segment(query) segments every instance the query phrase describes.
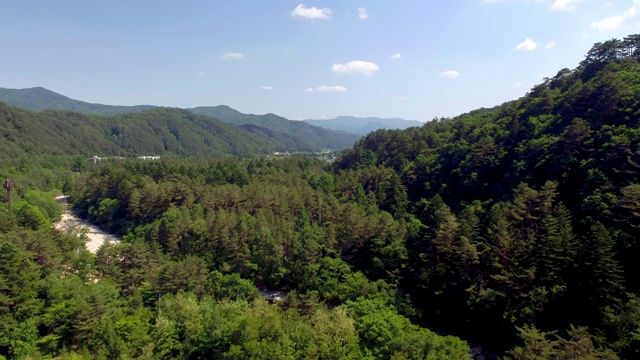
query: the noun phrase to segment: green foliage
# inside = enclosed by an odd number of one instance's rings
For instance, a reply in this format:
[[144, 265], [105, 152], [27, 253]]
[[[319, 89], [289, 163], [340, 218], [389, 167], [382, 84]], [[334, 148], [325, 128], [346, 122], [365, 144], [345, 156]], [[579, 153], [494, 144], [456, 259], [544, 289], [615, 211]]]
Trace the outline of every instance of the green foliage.
[[38, 208], [47, 218], [49, 222], [53, 222], [59, 220], [62, 214], [63, 210], [62, 206], [54, 199], [54, 193], [44, 193], [31, 189], [25, 192], [23, 196], [24, 200], [28, 203]]
[[585, 327], [580, 327], [576, 328], [572, 326], [568, 331], [568, 339], [557, 336], [554, 332], [543, 332], [531, 326], [526, 325], [519, 329], [519, 336], [524, 342], [524, 346], [514, 348], [507, 353], [511, 356], [507, 359], [618, 359], [615, 353], [607, 349], [601, 349], [594, 347], [592, 337]]
[[242, 278], [236, 273], [226, 275], [216, 271], [215, 271], [210, 275], [211, 281], [211, 286], [216, 298], [221, 300], [226, 299], [232, 301], [244, 300], [249, 302], [254, 300], [260, 295], [254, 284], [250, 281]]
[[0, 245], [0, 314], [4, 315], [10, 313], [19, 321], [23, 317], [28, 317], [37, 310], [39, 305], [36, 296], [39, 280], [39, 274], [37, 266], [28, 258], [24, 251], [20, 249], [8, 241], [2, 239]]
[[317, 291], [320, 298], [332, 304], [338, 304], [382, 291], [385, 287], [383, 282], [377, 283], [372, 283], [360, 272], [352, 272], [348, 264], [342, 260], [325, 257], [318, 263], [309, 265], [306, 270], [302, 282], [303, 288], [308, 291]]
[[31, 205], [27, 203], [23, 203], [17, 210], [15, 214], [17, 224], [22, 227], [33, 230], [37, 230], [45, 227], [50, 225], [49, 221], [42, 213], [39, 208]]
[[465, 342], [453, 337], [439, 336], [428, 330], [411, 324], [409, 320], [400, 315], [380, 299], [362, 299], [355, 302], [348, 302], [345, 306], [346, 311], [354, 317], [359, 336], [363, 339], [363, 347], [372, 353], [375, 358], [400, 358], [419, 359], [471, 359], [468, 346]]

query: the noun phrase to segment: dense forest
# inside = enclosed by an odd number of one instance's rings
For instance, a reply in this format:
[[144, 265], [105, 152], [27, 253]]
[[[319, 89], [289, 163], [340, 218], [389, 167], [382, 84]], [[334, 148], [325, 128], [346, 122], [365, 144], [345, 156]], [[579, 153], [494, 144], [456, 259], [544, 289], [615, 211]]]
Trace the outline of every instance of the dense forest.
[[[359, 141], [333, 164], [310, 158], [164, 158], [158, 161], [108, 161], [89, 166], [59, 151], [60, 156], [3, 153], [0, 175], [15, 179], [12, 217], [5, 201], [0, 206], [0, 355], [9, 358], [297, 358], [470, 359], [474, 355], [520, 359], [599, 359], [638, 358], [640, 349], [640, 266], [636, 259], [640, 246], [640, 36], [635, 35], [594, 45], [577, 69], [563, 69], [516, 101], [404, 130], [377, 130]], [[52, 196], [59, 190], [68, 194], [77, 213], [122, 238], [120, 243], [105, 245], [93, 256], [84, 249], [82, 233], [56, 231], [49, 225], [60, 217], [61, 209]], [[282, 302], [268, 303], [258, 290], [280, 290], [288, 294]], [[0, 121], [34, 114], [10, 109]]]
[[[2, 299], [0, 311], [4, 328], [0, 342], [0, 353], [10, 358], [59, 356], [63, 358], [337, 358], [469, 358], [469, 346], [459, 338], [437, 334], [410, 322], [415, 311], [390, 277], [371, 280], [340, 257], [341, 247], [355, 252], [379, 232], [381, 249], [393, 250], [402, 240], [403, 226], [388, 214], [354, 203], [351, 197], [336, 197], [336, 179], [321, 161], [309, 158], [283, 159], [174, 160], [101, 163], [90, 171], [74, 175], [64, 186], [80, 213], [111, 231], [124, 235], [122, 243], [103, 246], [94, 257], [83, 248], [75, 233], [61, 233], [48, 226], [61, 210], [44, 193], [27, 190], [14, 199], [14, 220], [2, 222]], [[285, 301], [270, 305], [260, 295], [257, 287], [288, 291]], [[359, 221], [363, 227], [356, 233], [349, 227]], [[361, 245], [347, 244], [346, 236], [350, 236]], [[348, 215], [353, 224], [339, 220]], [[6, 206], [1, 218], [8, 219]]]
[[[581, 64], [574, 70], [564, 69], [535, 87], [524, 98], [490, 109], [482, 109], [451, 119], [440, 119], [424, 126], [403, 131], [379, 131], [369, 135], [347, 151], [336, 167], [343, 172], [366, 174], [376, 170], [390, 170], [401, 179], [397, 199], [382, 207], [397, 217], [418, 223], [420, 233], [406, 238], [407, 270], [400, 283], [421, 313], [421, 320], [428, 326], [461, 336], [471, 341], [503, 348], [512, 342], [515, 327], [526, 329], [531, 341], [539, 341], [543, 332], [557, 332], [561, 335], [582, 327], [593, 335], [595, 342], [629, 358], [638, 356], [638, 294], [640, 290], [638, 254], [640, 250], [639, 226], [640, 204], [640, 36], [634, 35], [624, 39], [595, 44]], [[365, 191], [376, 191], [375, 178], [364, 178]]]

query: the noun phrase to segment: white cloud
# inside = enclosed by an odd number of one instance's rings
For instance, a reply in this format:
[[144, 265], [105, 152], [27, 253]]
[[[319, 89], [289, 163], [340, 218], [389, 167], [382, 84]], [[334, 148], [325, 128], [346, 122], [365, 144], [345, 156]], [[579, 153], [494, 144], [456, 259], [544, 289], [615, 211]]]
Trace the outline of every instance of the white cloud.
[[380, 70], [379, 66], [371, 62], [361, 61], [352, 61], [345, 64], [333, 64], [332, 69], [334, 73], [360, 73], [369, 76], [376, 72]]
[[270, 86], [261, 86], [260, 88], [261, 90], [265, 90], [269, 91], [274, 89]]
[[555, 11], [568, 11], [570, 12], [575, 11], [577, 3], [581, 2], [583, 0], [555, 0], [553, 4], [551, 5], [549, 9]]
[[206, 72], [202, 71], [200, 72], [198, 72], [197, 75], [200, 76], [205, 76], [206, 74]]
[[516, 49], [519, 50], [533, 51], [534, 50], [540, 45], [528, 37], [526, 40], [516, 46]]
[[458, 71], [454, 70], [448, 70], [441, 73], [440, 74], [441, 77], [449, 78], [450, 79], [454, 79], [460, 77], [460, 73]]
[[363, 7], [359, 7], [357, 10], [359, 19], [364, 20], [365, 20], [370, 17], [369, 16], [367, 9]]
[[550, 42], [544, 46], [545, 49], [549, 49], [553, 48], [557, 45], [555, 41], [552, 41]]
[[242, 59], [246, 57], [242, 54], [237, 52], [229, 52], [224, 54], [223, 54], [222, 58], [225, 59], [234, 59], [232, 60]]
[[347, 90], [347, 88], [343, 86], [329, 86], [323, 85], [316, 88], [316, 91], [321, 92], [346, 92]]
[[303, 92], [307, 93], [315, 91], [312, 89], [314, 88], [308, 87], [310, 88], [305, 89]]
[[402, 96], [397, 99], [400, 101], [405, 101], [407, 98], [403, 96]]
[[291, 10], [291, 16], [296, 17], [300, 17], [308, 19], [329, 19], [332, 14], [332, 10], [328, 8], [307, 7], [303, 4], [299, 4], [292, 12]]
[[391, 60], [397, 60], [402, 58], [402, 55], [399, 53], [394, 54], [391, 58]]
[[640, 3], [640, 0], [634, 0], [634, 5], [632, 6], [626, 11], [621, 15], [614, 16], [605, 18], [597, 22], [593, 22], [591, 25], [592, 28], [598, 31], [607, 31], [616, 29], [620, 27], [627, 21], [631, 18], [636, 16], [638, 12], [638, 9], [636, 4]]

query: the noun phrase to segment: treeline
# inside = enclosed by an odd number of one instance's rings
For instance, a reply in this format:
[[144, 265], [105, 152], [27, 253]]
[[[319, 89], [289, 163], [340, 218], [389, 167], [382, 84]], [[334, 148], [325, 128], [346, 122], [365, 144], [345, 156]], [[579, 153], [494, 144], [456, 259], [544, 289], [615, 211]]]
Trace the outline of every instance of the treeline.
[[629, 35], [621, 39], [613, 39], [600, 43], [596, 43], [587, 54], [585, 60], [579, 65], [584, 68], [596, 64], [601, 64], [626, 59], [631, 59], [640, 60], [640, 34], [635, 34], [633, 35]]

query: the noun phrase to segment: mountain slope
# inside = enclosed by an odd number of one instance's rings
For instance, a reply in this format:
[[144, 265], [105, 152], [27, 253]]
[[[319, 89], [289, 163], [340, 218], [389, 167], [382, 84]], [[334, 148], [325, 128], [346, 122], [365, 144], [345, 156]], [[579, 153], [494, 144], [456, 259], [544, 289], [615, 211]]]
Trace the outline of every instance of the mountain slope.
[[316, 150], [327, 149], [343, 149], [351, 146], [360, 136], [341, 132], [331, 131], [318, 126], [299, 121], [292, 121], [271, 113], [263, 115], [243, 114], [227, 106], [204, 107], [196, 107], [189, 110], [197, 114], [213, 117], [227, 123], [237, 125], [253, 125], [274, 131], [277, 131], [299, 140], [301, 144], [305, 144], [310, 149]]
[[274, 139], [264, 134], [255, 134], [211, 118], [196, 115], [186, 110], [163, 108], [157, 108], [138, 113], [130, 113], [106, 117], [76, 113], [67, 111], [54, 111], [32, 112], [16, 108], [0, 103], [0, 144], [5, 150], [31, 152], [37, 154], [71, 154], [108, 156], [145, 155], [220, 156], [224, 155], [251, 156], [269, 153], [273, 151], [296, 151], [296, 143], [283, 139]]
[[150, 105], [126, 106], [115, 106], [89, 103], [72, 99], [41, 87], [21, 89], [12, 89], [0, 88], [0, 100], [9, 105], [32, 111], [53, 110], [64, 110], [82, 113], [100, 115], [113, 115], [148, 110], [155, 107]]
[[[531, 325], [542, 331], [572, 332], [581, 327], [583, 335], [597, 337], [597, 345], [615, 350], [625, 358], [636, 358], [640, 348], [635, 336], [640, 329], [638, 297], [640, 293], [640, 69], [640, 36], [596, 44], [576, 70], [563, 69], [555, 76], [532, 88], [526, 96], [491, 109], [481, 109], [450, 119], [427, 123], [422, 127], [403, 130], [379, 130], [363, 138], [336, 163], [336, 169], [345, 177], [359, 179], [370, 193], [359, 197], [365, 201], [378, 197], [380, 206], [411, 224], [414, 232], [407, 240], [407, 266], [400, 286], [418, 307], [426, 324], [502, 352], [517, 343], [516, 327], [521, 327], [524, 336], [533, 336]], [[380, 174], [388, 177], [386, 184], [378, 185]]]
[[406, 120], [399, 118], [377, 118], [373, 117], [365, 118], [360, 118], [348, 116], [341, 116], [333, 119], [323, 120], [305, 120], [303, 121], [312, 125], [335, 131], [341, 131], [352, 134], [364, 136], [373, 131], [380, 129], [405, 129], [411, 127], [422, 126], [424, 123], [413, 120]]
[[[299, 151], [318, 151], [324, 149], [331, 149], [340, 150], [352, 146], [360, 136], [346, 133], [331, 131], [302, 122], [289, 120], [273, 114], [257, 115], [243, 114], [227, 106], [222, 105], [213, 107], [198, 107], [189, 110], [196, 114], [212, 117], [233, 125], [254, 125], [265, 129], [259, 130], [263, 137], [272, 139], [276, 144], [280, 143], [287, 144], [288, 150]], [[26, 89], [8, 89], [0, 88], [0, 100], [9, 105], [32, 111], [53, 110], [65, 110], [88, 114], [108, 116], [129, 113], [136, 113], [157, 107], [149, 105], [129, 106], [115, 106], [89, 103], [72, 99], [41, 87]], [[251, 131], [259, 131], [255, 127]]]

